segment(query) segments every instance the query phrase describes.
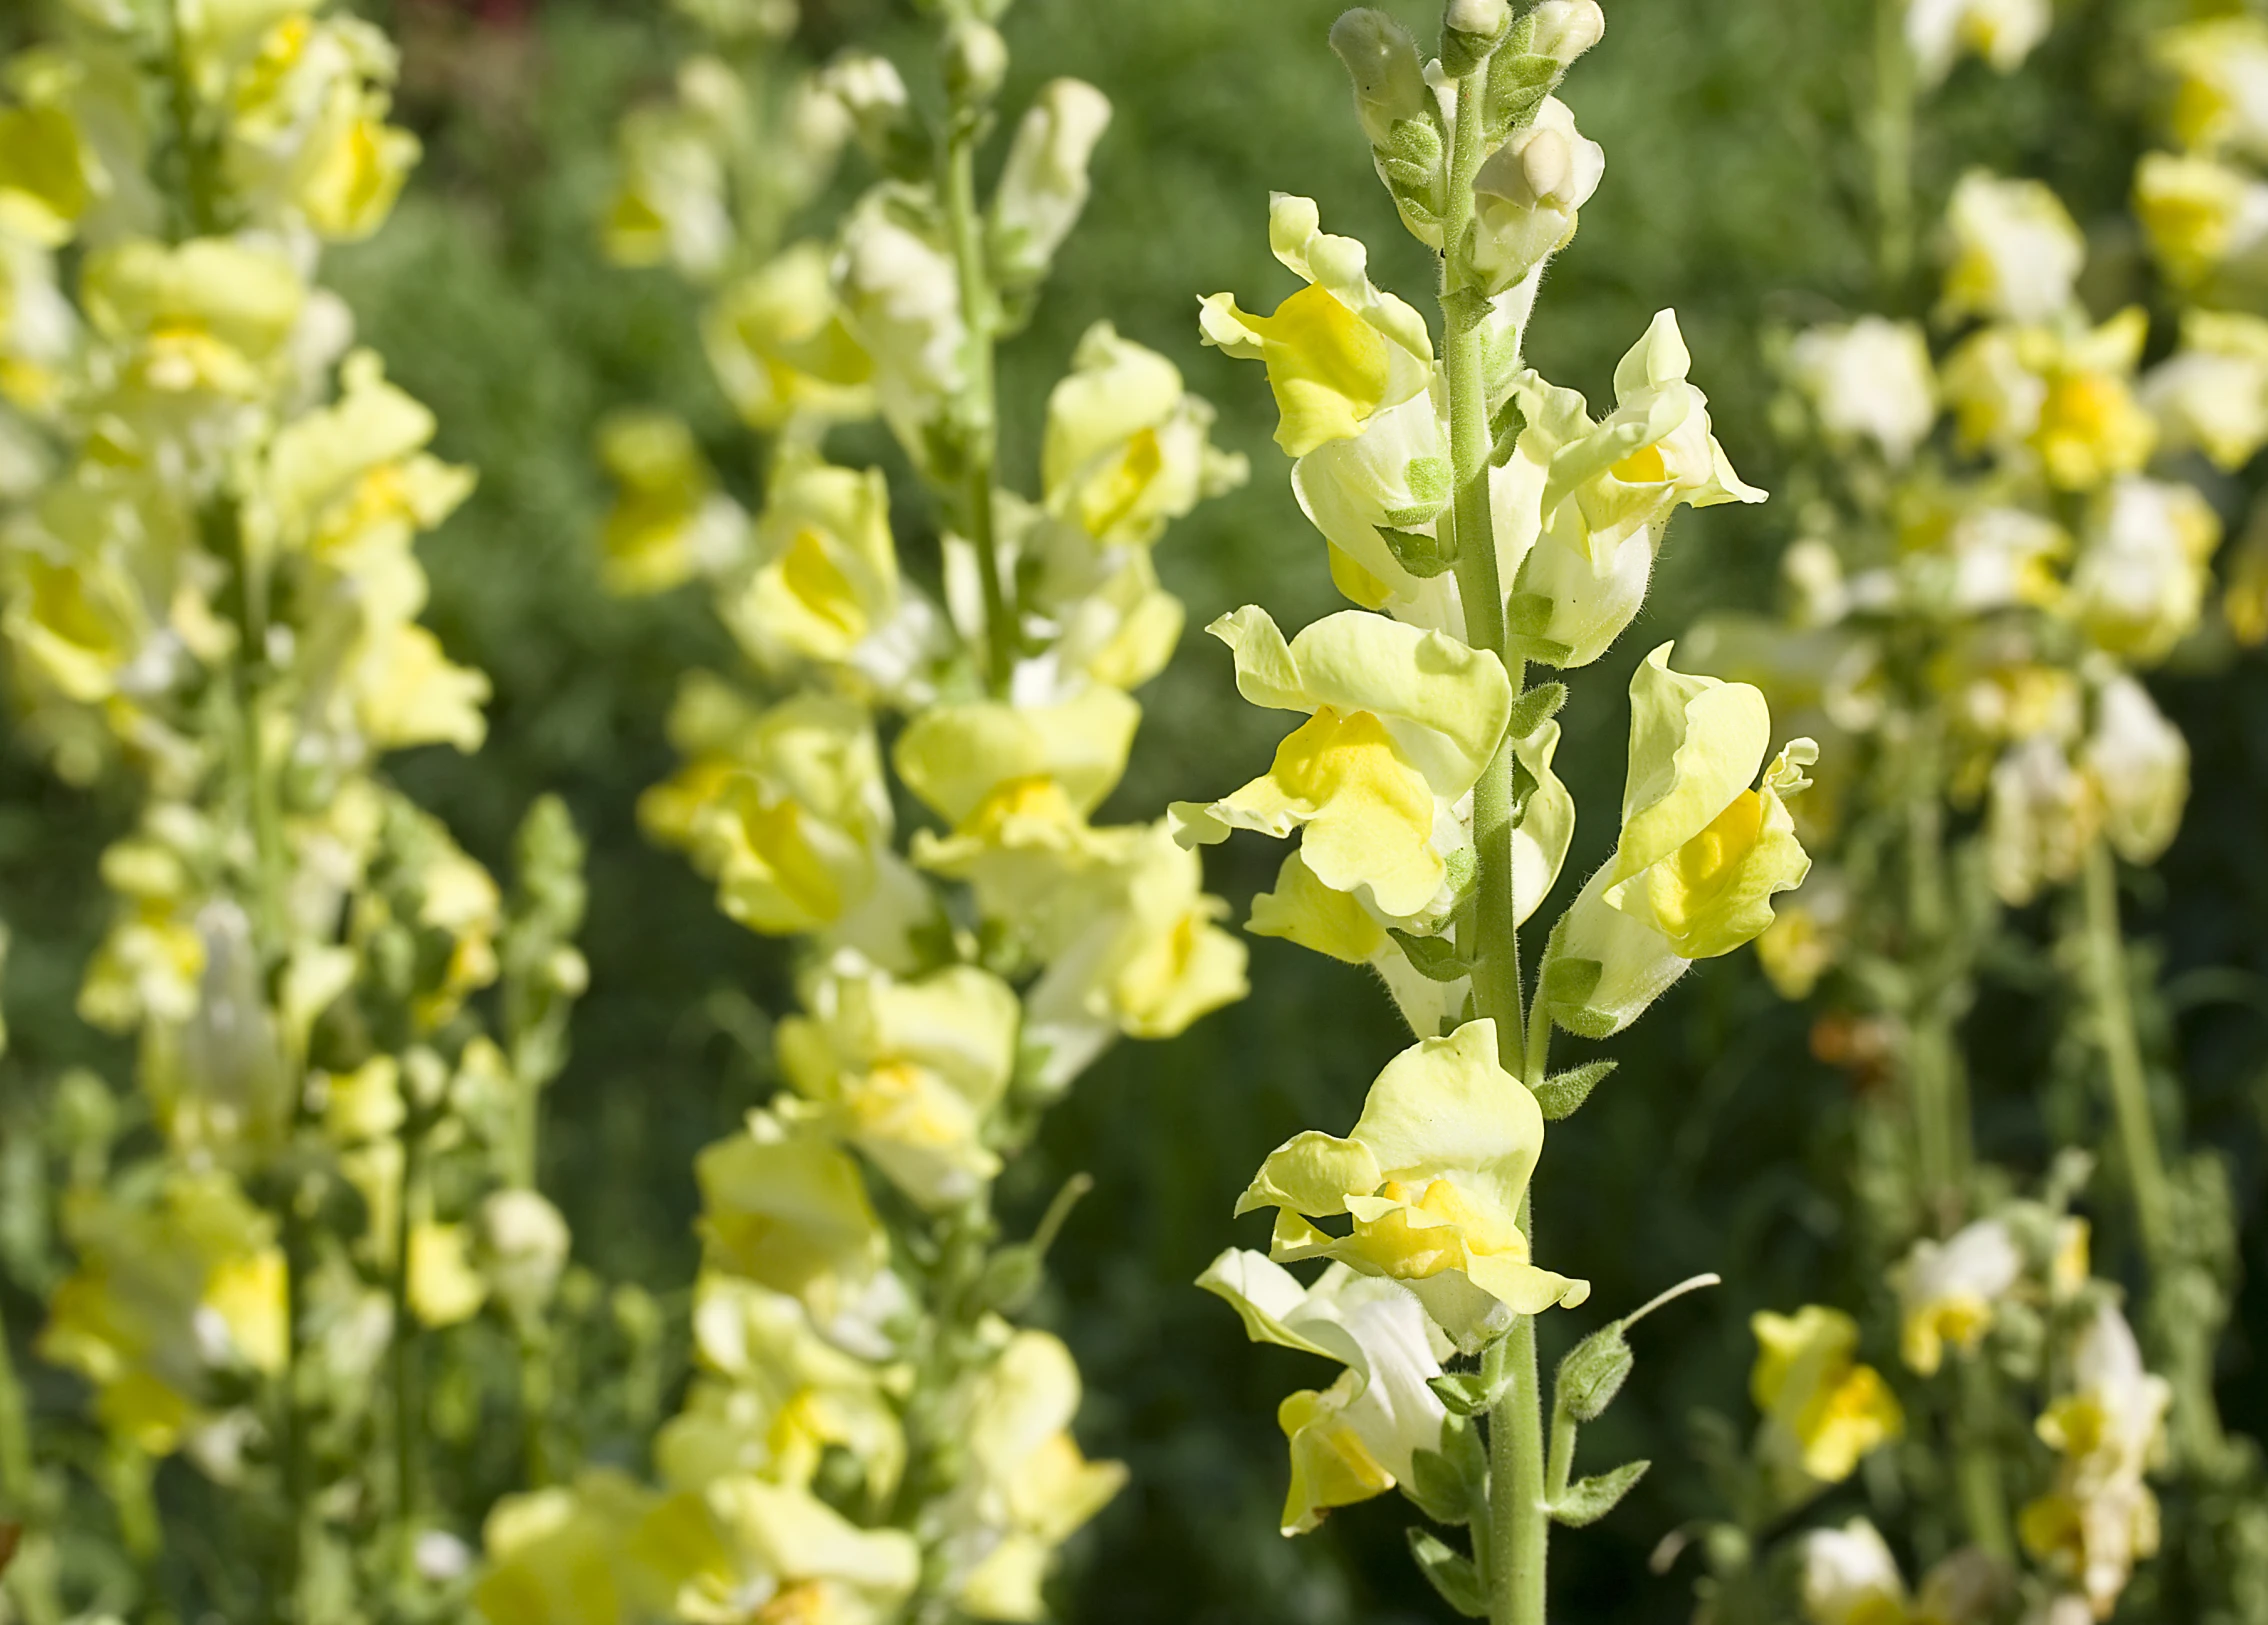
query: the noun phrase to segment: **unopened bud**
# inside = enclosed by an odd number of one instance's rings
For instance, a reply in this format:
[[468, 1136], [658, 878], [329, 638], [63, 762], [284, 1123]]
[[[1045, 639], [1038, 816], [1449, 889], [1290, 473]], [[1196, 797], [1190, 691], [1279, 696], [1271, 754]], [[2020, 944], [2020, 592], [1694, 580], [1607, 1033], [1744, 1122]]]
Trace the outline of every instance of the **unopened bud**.
[[964, 21], [954, 27], [949, 39], [945, 69], [948, 92], [959, 103], [982, 103], [990, 100], [997, 92], [1005, 76], [1009, 60], [1006, 44], [998, 30], [984, 22]]
[[1493, 41], [1506, 27], [1510, 19], [1509, 0], [1451, 0], [1445, 16], [1445, 27], [1454, 32]]
[[1373, 145], [1385, 145], [1396, 122], [1426, 116], [1428, 94], [1414, 41], [1398, 23], [1377, 9], [1359, 8], [1343, 13], [1330, 32], [1330, 45], [1346, 66], [1354, 87], [1358, 116]]
[[1601, 41], [1607, 23], [1599, 0], [1544, 0], [1531, 15], [1533, 27], [1530, 49], [1533, 54], [1552, 58], [1563, 64], [1571, 63]]

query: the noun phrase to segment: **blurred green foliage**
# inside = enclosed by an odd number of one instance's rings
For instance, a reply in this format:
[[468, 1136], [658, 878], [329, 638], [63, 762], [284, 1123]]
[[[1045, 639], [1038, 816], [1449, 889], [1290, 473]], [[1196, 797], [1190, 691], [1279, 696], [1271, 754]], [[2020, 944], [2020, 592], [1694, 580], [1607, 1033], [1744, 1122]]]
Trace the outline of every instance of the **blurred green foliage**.
[[[543, 1182], [573, 1221], [579, 1257], [607, 1278], [681, 1289], [693, 1270], [691, 1156], [769, 1090], [769, 1015], [785, 1001], [781, 949], [726, 923], [688, 867], [640, 839], [632, 803], [670, 764], [659, 721], [683, 671], [732, 656], [699, 594], [621, 604], [599, 590], [593, 538], [606, 496], [589, 444], [602, 413], [662, 401], [690, 417], [729, 470], [751, 458], [697, 348], [690, 296], [667, 274], [611, 270], [594, 248], [618, 113], [667, 75], [672, 39], [655, 0], [569, 0], [477, 18], [430, 0], [370, 6], [405, 44], [404, 113], [428, 141], [427, 164], [386, 232], [336, 261], [336, 281], [399, 380], [440, 414], [440, 453], [481, 470], [480, 493], [426, 548], [444, 642], [496, 679], [490, 743], [474, 760], [436, 752], [399, 763], [398, 775], [492, 865], [535, 794], [562, 792], [592, 844], [591, 987], [549, 1113]], [[1134, 1485], [1085, 1541], [1065, 1613], [1080, 1620], [1331, 1624], [1440, 1614], [1406, 1557], [1395, 1506], [1354, 1508], [1296, 1547], [1274, 1533], [1285, 1468], [1274, 1406], [1317, 1374], [1294, 1353], [1249, 1347], [1232, 1317], [1188, 1283], [1223, 1244], [1259, 1241], [1227, 1213], [1257, 1159], [1296, 1126], [1350, 1122], [1374, 1069], [1404, 1041], [1390, 1005], [1361, 972], [1259, 941], [1252, 998], [1170, 1045], [1123, 1046], [1083, 1080], [1002, 1199], [1027, 1216], [1075, 1169], [1099, 1181], [1059, 1245], [1048, 1317], [1072, 1340], [1088, 1378], [1087, 1447], [1131, 1462]], [[1336, 607], [1313, 536], [1292, 502], [1261, 377], [1196, 345], [1195, 298], [1227, 287], [1264, 306], [1292, 286], [1265, 250], [1267, 192], [1311, 193], [1331, 228], [1372, 242], [1377, 279], [1422, 297], [1431, 268], [1393, 221], [1323, 40], [1336, 0], [1021, 0], [1009, 23], [1023, 87], [1064, 72], [1101, 84], [1118, 104], [1087, 219], [1066, 250], [1041, 317], [1004, 358], [1010, 472], [1030, 487], [1043, 396], [1084, 326], [1103, 317], [1178, 361], [1256, 477], [1168, 535], [1159, 566], [1192, 611], [1183, 657], [1144, 694], [1148, 717], [1114, 817], [1227, 786], [1264, 761], [1277, 725], [1233, 696], [1224, 653], [1194, 628], [1263, 597], [1289, 627]], [[1750, 1311], [1836, 1295], [1850, 1083], [1808, 1057], [1805, 1022], [1743, 960], [1710, 964], [1611, 1049], [1624, 1067], [1555, 1142], [1538, 1193], [1553, 1262], [1596, 1281], [1595, 1309], [1552, 1318], [1546, 1352], [1689, 1272], [1722, 1270], [1729, 1284], [1648, 1322], [1631, 1391], [1591, 1442], [1601, 1462], [1647, 1453], [1657, 1469], [1612, 1519], [1558, 1545], [1562, 1618], [1684, 1618], [1689, 1568], [1652, 1578], [1647, 1553], [1709, 1494], [1685, 1441], [1698, 1407], [1745, 1419]], [[1597, 396], [1655, 308], [1678, 308], [1725, 445], [1749, 479], [1775, 484], [1763, 328], [1872, 304], [1864, 150], [1854, 127], [1870, 8], [1851, 0], [1609, 0], [1610, 32], [1566, 92], [1610, 157], [1606, 183], [1547, 286], [1530, 353], [1548, 375]], [[2259, 1194], [2268, 918], [2268, 676], [2257, 665], [2163, 685], [2199, 759], [2196, 801], [2144, 928], [2164, 936], [2197, 1133], [2234, 1156], [2252, 1260], [2268, 1242]], [[2136, 6], [2087, 0], [2016, 80], [1968, 64], [1926, 112], [1917, 163], [1926, 208], [1973, 161], [2057, 184], [2096, 240], [2096, 302], [2107, 309], [2136, 277], [2121, 201], [2143, 125]], [[0, 764], [0, 908], [18, 936], [5, 993], [25, 1076], [91, 1059], [122, 1079], [127, 1061], [70, 1015], [77, 976], [104, 907], [92, 864], [119, 819], [14, 754]], [[1691, 515], [1672, 535], [1653, 605], [1613, 657], [1579, 678], [1560, 766], [1584, 806], [1616, 800], [1629, 665], [1711, 606], [1766, 602], [1794, 515], [1773, 507]], [[1976, 1018], [1987, 1149], [2036, 1166], [2045, 1147], [1991, 1138], [2038, 1076], [2052, 1032], [2014, 1003]], [[913, 36], [896, 0], [807, 0], [803, 43], [817, 56], [851, 40], [890, 49]], [[2268, 1426], [2268, 1391], [2250, 1344], [2268, 1331], [2268, 1293], [2253, 1289], [2222, 1380], [2232, 1423]], [[1281, 856], [1254, 843], [1210, 858], [1213, 883], [1241, 909]], [[1612, 831], [1579, 832], [1571, 875], [1602, 859]], [[1438, 7], [1402, 0], [1390, 7], [1422, 34]], [[912, 553], [929, 521], [902, 514]], [[1921, 315], [1923, 287], [1888, 294]]]

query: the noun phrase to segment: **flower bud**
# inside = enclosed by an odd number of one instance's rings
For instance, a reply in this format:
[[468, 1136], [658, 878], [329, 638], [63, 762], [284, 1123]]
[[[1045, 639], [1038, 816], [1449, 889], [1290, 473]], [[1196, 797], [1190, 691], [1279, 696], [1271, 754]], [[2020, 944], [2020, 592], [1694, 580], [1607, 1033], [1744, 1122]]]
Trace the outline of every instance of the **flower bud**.
[[1532, 26], [1529, 51], [1568, 65], [1601, 41], [1607, 21], [1598, 0], [1543, 0], [1530, 15]]
[[1450, 0], [1445, 17], [1445, 27], [1454, 32], [1492, 40], [1505, 29], [1509, 21], [1510, 11], [1508, 0]]
[[1330, 45], [1345, 65], [1353, 83], [1358, 116], [1373, 145], [1385, 145], [1396, 121], [1423, 118], [1427, 111], [1427, 92], [1414, 41], [1396, 21], [1376, 9], [1358, 8], [1342, 14], [1330, 32]]
[[997, 92], [1005, 76], [1009, 60], [1007, 47], [999, 31], [986, 23], [964, 20], [953, 28], [948, 43], [945, 73], [948, 92], [958, 104], [988, 102]]

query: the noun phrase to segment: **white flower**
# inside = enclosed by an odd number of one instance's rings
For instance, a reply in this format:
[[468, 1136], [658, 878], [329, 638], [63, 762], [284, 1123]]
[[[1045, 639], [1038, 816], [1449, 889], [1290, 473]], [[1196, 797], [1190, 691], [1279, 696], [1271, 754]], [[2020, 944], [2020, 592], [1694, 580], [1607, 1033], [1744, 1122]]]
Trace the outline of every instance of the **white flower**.
[[2083, 760], [2101, 792], [2105, 831], [2114, 848], [2131, 863], [2148, 864], [2160, 857], [2178, 830], [2189, 790], [2189, 750], [2181, 733], [2164, 717], [2140, 682], [2121, 674], [2104, 685], [2097, 699], [2095, 728], [2083, 748]]
[[1893, 465], [1904, 464], [1935, 422], [1937, 411], [1935, 380], [1926, 339], [1919, 325], [1869, 315], [1848, 326], [1814, 328], [1798, 336], [1793, 347], [1794, 372], [1830, 434], [1873, 440]]
[[1965, 314], [2029, 324], [2047, 323], [2071, 306], [2075, 282], [2086, 259], [2084, 240], [2054, 192], [2038, 181], [2000, 179], [1983, 170], [1971, 170], [1957, 184], [1946, 218], [1953, 251], [1942, 303], [1947, 314]]
[[1814, 1530], [1803, 1539], [1802, 1597], [1806, 1617], [1814, 1625], [1873, 1625], [1904, 1619], [1908, 1600], [1905, 1582], [1895, 1559], [1879, 1532], [1868, 1520], [1860, 1516], [1840, 1529]]
[[1415, 1297], [1399, 1283], [1334, 1264], [1310, 1287], [1304, 1287], [1290, 1271], [1255, 1252], [1228, 1248], [1202, 1274], [1197, 1284], [1235, 1307], [1251, 1338], [1324, 1356], [1347, 1367], [1327, 1391], [1295, 1393], [1279, 1412], [1292, 1452], [1292, 1481], [1282, 1521], [1285, 1535], [1312, 1530], [1330, 1508], [1383, 1492], [1408, 1479], [1415, 1450], [1439, 1448], [1446, 1410], [1428, 1386], [1448, 1348]]
[[2013, 72], [2048, 33], [2054, 20], [2051, 0], [1908, 0], [1905, 35], [1923, 81], [1932, 84], [1946, 76], [1962, 49], [1973, 50], [2001, 74]]
[[2007, 1226], [1996, 1218], [1974, 1221], [1942, 1245], [1926, 1238], [1917, 1242], [1895, 1278], [1902, 1305], [1902, 1354], [1908, 1366], [1922, 1375], [1934, 1375], [1941, 1366], [1945, 1344], [1950, 1341], [1966, 1353], [1974, 1353], [1991, 1324], [1997, 1302], [2013, 1289], [2023, 1274], [2023, 1256]]

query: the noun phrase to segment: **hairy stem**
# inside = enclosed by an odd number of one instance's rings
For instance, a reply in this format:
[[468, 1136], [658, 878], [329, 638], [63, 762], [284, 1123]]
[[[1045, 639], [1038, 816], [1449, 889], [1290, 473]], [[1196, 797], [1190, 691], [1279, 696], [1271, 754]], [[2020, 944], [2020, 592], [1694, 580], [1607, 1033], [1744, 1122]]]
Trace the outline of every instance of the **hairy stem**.
[[[1496, 554], [1489, 485], [1491, 443], [1480, 325], [1485, 304], [1463, 277], [1457, 254], [1471, 221], [1474, 178], [1480, 163], [1484, 69], [1477, 69], [1458, 83], [1456, 135], [1449, 159], [1442, 296], [1444, 368], [1449, 399], [1457, 576], [1470, 645], [1504, 655], [1507, 642], [1503, 589]], [[1543, 1625], [1549, 1532], [1540, 1374], [1534, 1318], [1522, 1315], [1490, 1357], [1510, 1379], [1489, 1417], [1491, 1480], [1486, 1570], [1490, 1620], [1496, 1625]], [[1497, 1023], [1500, 1064], [1525, 1080], [1529, 1069], [1514, 887], [1512, 752], [1506, 739], [1474, 788], [1473, 816], [1477, 869], [1474, 897], [1460, 922], [1460, 948], [1470, 964], [1476, 1013]], [[1533, 1246], [1532, 1198], [1523, 1201], [1519, 1224]], [[1516, 693], [1525, 678], [1519, 662], [1507, 662]]]
[[961, 519], [976, 559], [983, 600], [985, 681], [995, 697], [1005, 697], [1012, 677], [1016, 638], [1010, 596], [1000, 568], [994, 512], [998, 436], [995, 365], [996, 305], [983, 248], [983, 224], [976, 197], [974, 151], [981, 124], [974, 109], [956, 107], [946, 151], [943, 191], [959, 290], [960, 310], [965, 330], [962, 391], [959, 403], [963, 441]]

